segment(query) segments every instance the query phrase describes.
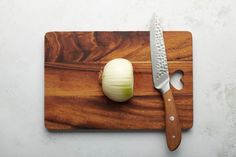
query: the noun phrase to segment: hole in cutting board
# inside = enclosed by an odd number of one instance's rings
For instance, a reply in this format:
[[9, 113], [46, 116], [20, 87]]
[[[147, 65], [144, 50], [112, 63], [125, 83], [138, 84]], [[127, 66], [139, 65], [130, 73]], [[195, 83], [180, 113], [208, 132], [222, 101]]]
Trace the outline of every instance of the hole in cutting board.
[[178, 70], [176, 71], [171, 75], [170, 82], [173, 87], [178, 90], [184, 89], [183, 88], [184, 84], [182, 80], [182, 78], [184, 74], [182, 70]]

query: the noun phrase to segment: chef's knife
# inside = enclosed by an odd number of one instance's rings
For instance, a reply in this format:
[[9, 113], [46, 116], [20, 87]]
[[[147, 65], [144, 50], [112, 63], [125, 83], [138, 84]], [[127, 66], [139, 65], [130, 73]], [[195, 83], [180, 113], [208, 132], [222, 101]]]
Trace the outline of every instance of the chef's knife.
[[181, 127], [180, 125], [178, 116], [172, 92], [170, 88], [168, 67], [166, 53], [164, 41], [163, 32], [157, 17], [155, 16], [154, 16], [151, 23], [150, 32], [150, 43], [151, 53], [152, 69], [152, 73], [154, 85], [154, 87], [160, 91], [163, 97], [165, 106], [165, 121], [166, 129], [165, 127], [167, 143], [169, 150], [173, 151], [174, 150], [178, 147], [181, 141]]

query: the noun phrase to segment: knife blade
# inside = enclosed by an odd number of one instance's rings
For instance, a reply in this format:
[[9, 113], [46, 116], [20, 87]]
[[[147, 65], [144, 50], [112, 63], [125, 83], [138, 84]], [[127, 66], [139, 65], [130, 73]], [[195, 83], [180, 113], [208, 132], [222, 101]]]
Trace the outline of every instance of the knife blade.
[[179, 121], [178, 115], [174, 101], [174, 98], [170, 87], [170, 83], [168, 67], [166, 53], [165, 45], [164, 41], [163, 32], [158, 19], [156, 15], [154, 15], [151, 22], [150, 33], [150, 42], [151, 56], [152, 68], [152, 72], [154, 87], [155, 88], [161, 92], [164, 101], [165, 111], [165, 126], [167, 144], [168, 148], [172, 151], [176, 149], [180, 144], [181, 140], [181, 127]]

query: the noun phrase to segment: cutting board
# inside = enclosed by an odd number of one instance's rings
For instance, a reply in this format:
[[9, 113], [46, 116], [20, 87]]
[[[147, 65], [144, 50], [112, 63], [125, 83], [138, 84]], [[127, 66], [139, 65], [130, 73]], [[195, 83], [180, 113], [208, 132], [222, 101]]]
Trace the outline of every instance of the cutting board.
[[[50, 130], [96, 129], [143, 130], [159, 130], [165, 128], [164, 116], [165, 114], [162, 97], [158, 91], [153, 88], [150, 57], [149, 32], [145, 31], [134, 31], [132, 32], [48, 32], [45, 36], [45, 127]], [[164, 32], [164, 36], [168, 59], [169, 71], [171, 75], [178, 70], [182, 70], [184, 75], [182, 79], [184, 86], [182, 90], [177, 90], [172, 87], [182, 129], [188, 129], [192, 127], [193, 123], [193, 97], [192, 86], [193, 82], [192, 77], [192, 36], [190, 32], [172, 32]], [[98, 81], [99, 71], [109, 60], [120, 57], [125, 58], [132, 62], [134, 69], [134, 97], [128, 101], [123, 103], [117, 103], [112, 101], [105, 97]]]

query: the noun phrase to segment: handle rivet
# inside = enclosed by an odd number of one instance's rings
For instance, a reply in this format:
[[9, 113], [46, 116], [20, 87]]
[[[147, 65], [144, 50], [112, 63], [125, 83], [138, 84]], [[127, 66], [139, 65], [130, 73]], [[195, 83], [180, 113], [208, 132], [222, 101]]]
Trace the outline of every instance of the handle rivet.
[[175, 135], [173, 135], [172, 138], [175, 139]]
[[170, 102], [171, 100], [169, 97], [168, 101]]
[[170, 121], [174, 121], [175, 117], [173, 116], [171, 116], [169, 117]]

